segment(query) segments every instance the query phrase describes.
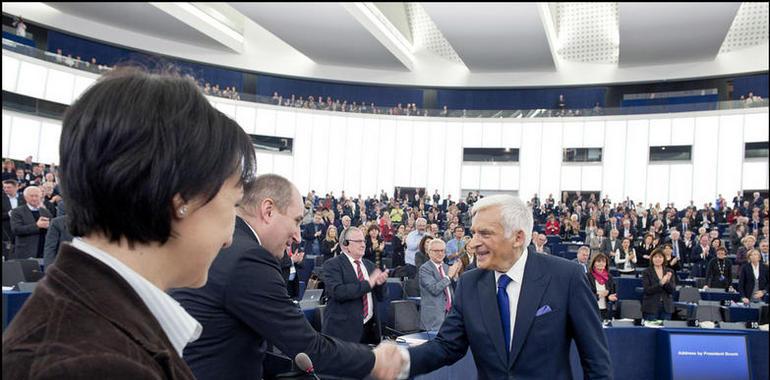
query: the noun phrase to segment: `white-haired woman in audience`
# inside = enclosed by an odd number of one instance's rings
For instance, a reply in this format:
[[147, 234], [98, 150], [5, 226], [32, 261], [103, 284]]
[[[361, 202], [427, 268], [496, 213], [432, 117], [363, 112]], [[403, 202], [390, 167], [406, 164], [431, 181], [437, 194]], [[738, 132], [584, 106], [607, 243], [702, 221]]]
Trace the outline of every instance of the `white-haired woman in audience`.
[[756, 243], [756, 238], [752, 235], [745, 235], [741, 240], [742, 246], [736, 250], [736, 254], [735, 265], [741, 265], [745, 264], [748, 260], [747, 255], [748, 252], [753, 249]]
[[768, 293], [770, 282], [770, 276], [768, 272], [768, 266], [761, 263], [761, 259], [760, 252], [756, 249], [752, 249], [747, 253], [748, 261], [741, 268], [739, 276], [739, 284], [738, 289], [741, 294], [743, 303], [747, 304], [750, 302], [760, 302]]

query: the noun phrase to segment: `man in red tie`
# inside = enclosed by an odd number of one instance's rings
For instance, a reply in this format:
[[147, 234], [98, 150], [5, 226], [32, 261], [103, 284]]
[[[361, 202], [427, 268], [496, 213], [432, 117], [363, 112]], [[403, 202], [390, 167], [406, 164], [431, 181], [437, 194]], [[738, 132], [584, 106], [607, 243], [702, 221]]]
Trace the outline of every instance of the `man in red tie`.
[[326, 292], [329, 298], [324, 313], [322, 330], [324, 334], [336, 337], [347, 341], [374, 344], [379, 344], [381, 339], [381, 329], [377, 312], [377, 306], [375, 300], [382, 301], [384, 288], [382, 285], [387, 281], [387, 271], [376, 270], [374, 263], [363, 258], [365, 248], [364, 233], [356, 227], [349, 227], [340, 234], [340, 242], [343, 255], [339, 255], [325, 262], [323, 266], [323, 276]]
[[444, 263], [446, 244], [440, 239], [432, 239], [426, 245], [430, 260], [422, 265], [419, 272], [420, 292], [421, 299], [420, 304], [421, 328], [430, 331], [438, 331], [447, 314], [451, 310], [453, 293], [451, 284], [457, 277], [457, 273], [461, 264], [454, 263], [451, 267]]

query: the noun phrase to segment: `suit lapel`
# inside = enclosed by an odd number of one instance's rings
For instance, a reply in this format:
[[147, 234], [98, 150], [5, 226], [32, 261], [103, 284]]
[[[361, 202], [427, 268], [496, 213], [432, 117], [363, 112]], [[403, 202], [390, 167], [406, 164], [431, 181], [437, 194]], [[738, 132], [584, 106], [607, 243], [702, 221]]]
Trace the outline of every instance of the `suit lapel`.
[[503, 329], [496, 297], [496, 288], [494, 271], [485, 271], [478, 281], [478, 294], [482, 311], [488, 311], [481, 313], [484, 324], [489, 333], [488, 335], [493, 342], [494, 348], [502, 363], [508, 364], [506, 356], [505, 345], [505, 339], [503, 336]]
[[540, 266], [542, 258], [537, 255], [528, 255], [520, 292], [511, 347], [509, 365], [512, 366], [521, 350], [526, 339], [543, 295], [548, 285], [550, 278]]

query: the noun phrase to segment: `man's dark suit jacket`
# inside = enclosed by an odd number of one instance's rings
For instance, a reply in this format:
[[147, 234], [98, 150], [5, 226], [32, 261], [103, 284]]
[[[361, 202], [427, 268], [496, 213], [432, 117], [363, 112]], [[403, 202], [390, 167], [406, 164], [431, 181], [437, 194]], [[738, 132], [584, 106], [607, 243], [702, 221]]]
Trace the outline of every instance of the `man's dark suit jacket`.
[[193, 379], [193, 374], [172, 346], [159, 323], [132, 287], [112, 269], [91, 256], [64, 243], [55, 266], [49, 269], [21, 310], [4, 332], [2, 347], [2, 378], [10, 379]]
[[[496, 295], [495, 272], [479, 269], [466, 272], [459, 279], [452, 308], [435, 339], [410, 349], [410, 376], [416, 376], [456, 362], [464, 356], [470, 346], [480, 379], [558, 379], [571, 379], [571, 370], [569, 357], [571, 343], [574, 338], [585, 374], [590, 379], [610, 379], [612, 375], [607, 341], [603, 331], [595, 296], [591, 293], [585, 273], [579, 265], [559, 257], [544, 255], [528, 254], [518, 305], [510, 353], [506, 356], [505, 343]], [[551, 312], [538, 312], [548, 306]]]
[[[536, 246], [533, 244], [532, 244], [527, 247], [528, 251], [528, 253], [538, 253], [536, 250]], [[546, 254], [551, 254], [551, 251], [549, 247], [545, 246], [543, 248], [543, 252]]]
[[[360, 342], [363, 332], [363, 296], [370, 292], [372, 293], [374, 321], [377, 325], [376, 330], [382, 334], [379, 320], [377, 302], [383, 300], [383, 285], [376, 286], [372, 289], [367, 281], [359, 281], [356, 272], [344, 253], [324, 262], [323, 268], [323, 278], [328, 299], [324, 312], [323, 333], [351, 342]], [[365, 259], [361, 260], [370, 276], [375, 269], [374, 263]]]
[[232, 245], [218, 254], [209, 271], [207, 285], [198, 289], [176, 289], [170, 294], [204, 327], [200, 338], [185, 348], [184, 358], [190, 366], [197, 379], [261, 379], [267, 340], [290, 358], [303, 351], [312, 359], [317, 372], [361, 378], [370, 373], [374, 365], [374, 356], [368, 348], [339, 341], [320, 334], [314, 330], [301, 311], [289, 297], [278, 260], [262, 247], [248, 225], [241, 218], [237, 218]]
[[[31, 210], [24, 204], [14, 209], [11, 213], [11, 228], [16, 237], [14, 248], [11, 258], [16, 259], [42, 257], [42, 251], [38, 257], [39, 239], [45, 239], [45, 229], [41, 236], [41, 230], [36, 224], [37, 220], [34, 217]], [[50, 212], [44, 207], [39, 208], [40, 217], [47, 217], [52, 219]]]
[[[4, 191], [2, 194], [2, 216], [3, 234], [2, 241], [14, 241], [14, 236], [11, 230], [10, 219], [10, 212], [12, 209], [9, 197]], [[17, 207], [26, 204], [24, 198], [20, 192], [16, 194], [18, 202]]]
[[59, 251], [60, 244], [63, 242], [69, 242], [73, 240], [73, 237], [69, 231], [68, 226], [68, 217], [65, 215], [61, 215], [51, 220], [46, 236], [44, 248], [44, 266], [46, 269], [55, 262], [55, 260]]

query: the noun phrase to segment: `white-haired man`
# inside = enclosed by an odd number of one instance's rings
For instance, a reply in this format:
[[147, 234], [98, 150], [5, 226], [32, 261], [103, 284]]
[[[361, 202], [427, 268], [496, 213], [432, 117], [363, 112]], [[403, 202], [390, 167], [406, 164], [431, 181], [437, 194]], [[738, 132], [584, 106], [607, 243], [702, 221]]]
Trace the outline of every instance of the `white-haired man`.
[[460, 278], [456, 288], [452, 308], [434, 340], [401, 352], [406, 359], [401, 375], [416, 376], [453, 363], [462, 358], [470, 346], [476, 365], [479, 379], [521, 378], [571, 378], [570, 345], [574, 338], [585, 374], [590, 379], [608, 379], [612, 376], [608, 349], [595, 299], [582, 268], [573, 262], [549, 255], [528, 254], [527, 249], [533, 224], [532, 213], [520, 199], [507, 195], [496, 195], [483, 198], [474, 205], [472, 212], [472, 228], [473, 238], [467, 245], [475, 250], [479, 270], [467, 272]]
[[26, 203], [15, 208], [11, 211], [10, 218], [11, 229], [15, 237], [15, 245], [11, 258], [15, 259], [34, 258], [43, 258], [44, 244], [47, 231], [50, 221], [53, 217], [47, 208], [43, 206], [43, 197], [42, 190], [36, 186], [29, 186], [24, 189], [23, 195]]

